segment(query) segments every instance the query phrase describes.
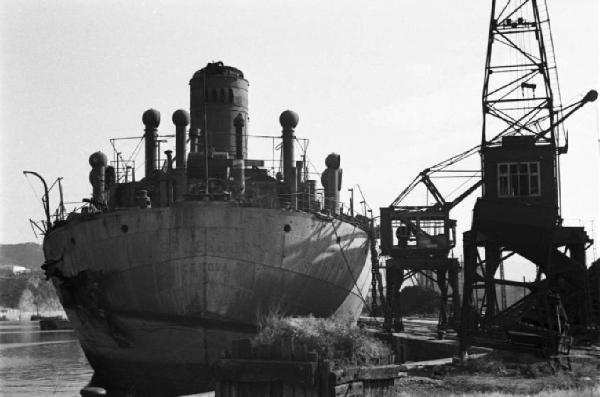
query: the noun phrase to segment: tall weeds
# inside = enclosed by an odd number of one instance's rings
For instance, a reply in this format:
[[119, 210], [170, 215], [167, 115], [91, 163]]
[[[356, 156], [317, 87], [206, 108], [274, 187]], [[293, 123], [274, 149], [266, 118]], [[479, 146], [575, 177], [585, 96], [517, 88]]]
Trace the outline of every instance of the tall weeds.
[[340, 364], [368, 364], [376, 362], [378, 358], [390, 356], [393, 352], [385, 343], [371, 336], [357, 326], [351, 319], [336, 317], [326, 318], [304, 317], [298, 318], [281, 316], [277, 314], [271, 314], [259, 320], [259, 333], [253, 338], [253, 345], [274, 345], [287, 338], [294, 338], [295, 343], [305, 344], [309, 350], [316, 351], [320, 358], [328, 359]]

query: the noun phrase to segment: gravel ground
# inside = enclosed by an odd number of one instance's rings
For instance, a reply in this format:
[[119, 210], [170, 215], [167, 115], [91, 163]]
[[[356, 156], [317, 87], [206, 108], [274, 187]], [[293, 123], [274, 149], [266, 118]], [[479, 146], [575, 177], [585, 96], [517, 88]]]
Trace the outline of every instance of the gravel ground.
[[436, 366], [411, 370], [406, 377], [399, 379], [396, 385], [397, 396], [502, 396], [525, 395], [547, 397], [570, 396], [600, 396], [600, 357], [583, 355], [557, 360], [547, 360], [527, 354], [494, 351], [486, 356], [461, 363]]

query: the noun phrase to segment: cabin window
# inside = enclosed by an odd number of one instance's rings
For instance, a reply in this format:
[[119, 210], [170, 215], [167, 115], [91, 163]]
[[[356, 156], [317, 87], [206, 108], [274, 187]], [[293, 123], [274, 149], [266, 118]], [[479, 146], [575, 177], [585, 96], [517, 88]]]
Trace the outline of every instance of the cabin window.
[[539, 162], [516, 162], [512, 163], [498, 163], [498, 197], [517, 197], [540, 196], [540, 183]]

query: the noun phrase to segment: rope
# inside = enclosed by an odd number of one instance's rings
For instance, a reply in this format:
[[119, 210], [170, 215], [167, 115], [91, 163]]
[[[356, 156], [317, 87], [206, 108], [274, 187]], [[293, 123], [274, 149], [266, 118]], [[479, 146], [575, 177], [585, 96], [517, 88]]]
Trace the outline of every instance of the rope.
[[478, 177], [480, 175], [476, 174], [475, 174], [467, 178], [462, 184], [461, 184], [448, 194], [447, 196], [450, 197], [460, 189], [468, 183], [474, 178]]
[[[372, 311], [363, 295], [361, 290], [358, 284], [358, 280], [355, 278], [342, 246], [341, 243], [341, 239], [338, 234], [332, 219], [330, 222], [332, 226], [334, 233], [336, 237], [336, 241], [340, 249], [341, 254], [345, 264], [353, 280], [354, 285], [358, 292], [358, 296], [369, 311], [372, 316]], [[352, 290], [349, 292], [352, 293]]]
[[128, 165], [132, 160], [136, 159], [138, 154], [141, 147], [141, 144], [145, 138], [142, 136], [126, 162]]
[[27, 182], [31, 189], [36, 199], [41, 201], [42, 206], [44, 206], [44, 202], [43, 195], [40, 199], [38, 193], [35, 189], [33, 185], [29, 179], [27, 174], [25, 174], [25, 179], [26, 177]]
[[357, 187], [360, 193], [366, 208], [367, 208], [372, 211], [372, 209], [370, 205], [368, 204], [366, 199], [364, 195], [360, 186], [361, 185], [356, 184], [355, 186]]

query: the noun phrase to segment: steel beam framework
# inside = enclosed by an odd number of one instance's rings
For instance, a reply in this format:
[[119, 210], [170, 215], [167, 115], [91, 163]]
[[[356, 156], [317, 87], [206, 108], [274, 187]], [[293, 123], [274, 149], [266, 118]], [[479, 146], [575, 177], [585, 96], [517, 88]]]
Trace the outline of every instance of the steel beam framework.
[[[560, 205], [559, 154], [567, 153], [568, 141], [562, 122], [585, 103], [596, 99], [597, 93], [591, 92], [579, 103], [562, 108], [546, 3], [542, 0], [493, 0], [490, 23], [482, 98], [483, 120], [481, 144], [483, 195], [475, 205], [472, 228], [463, 235], [464, 277], [460, 333], [461, 352], [464, 356], [472, 344], [552, 354], [568, 352], [573, 335], [588, 329], [592, 322], [588, 283], [586, 277], [585, 251], [592, 242], [582, 228], [570, 228], [561, 226]], [[538, 161], [543, 157], [544, 161], [536, 164], [536, 179], [544, 174], [544, 182], [535, 194], [500, 194], [500, 165], [512, 163], [515, 168], [530, 161]], [[504, 281], [502, 261], [515, 254], [535, 265], [537, 277], [533, 282]], [[529, 291], [523, 298], [506, 307], [506, 296], [501, 296], [501, 307], [497, 294], [498, 288], [505, 285], [519, 286]], [[496, 275], [500, 269], [502, 277], [497, 280]]]

